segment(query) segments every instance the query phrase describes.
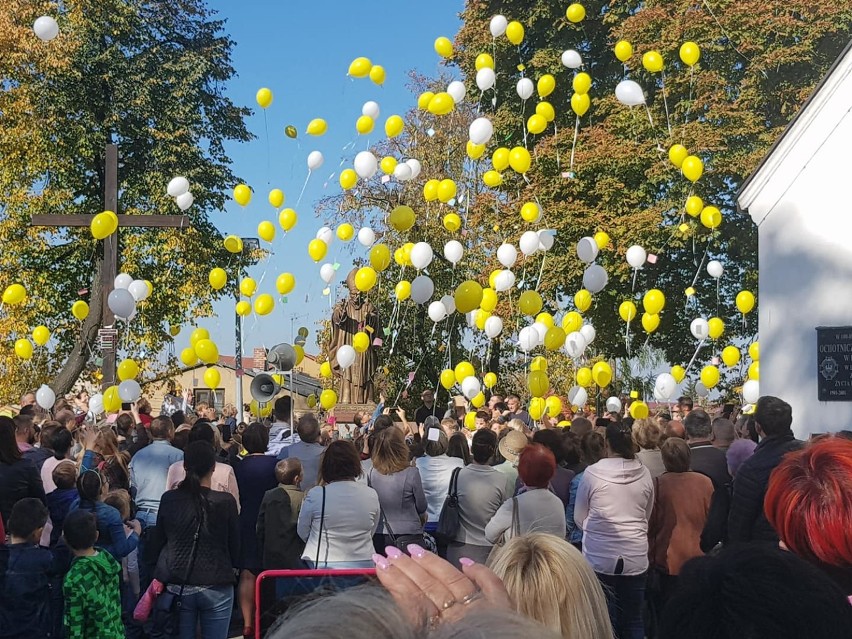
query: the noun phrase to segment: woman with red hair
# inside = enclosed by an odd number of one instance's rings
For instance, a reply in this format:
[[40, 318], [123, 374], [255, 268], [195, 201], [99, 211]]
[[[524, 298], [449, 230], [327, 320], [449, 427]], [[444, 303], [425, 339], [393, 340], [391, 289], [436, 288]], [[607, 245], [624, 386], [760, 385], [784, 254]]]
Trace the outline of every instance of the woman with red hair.
[[560, 499], [547, 489], [555, 472], [556, 462], [552, 451], [540, 444], [532, 444], [525, 447], [519, 456], [518, 473], [523, 486], [520, 493], [515, 497], [504, 502], [485, 527], [485, 537], [489, 542], [494, 543], [531, 532], [537, 532], [554, 534], [564, 539], [566, 534], [565, 507]]
[[818, 566], [839, 584], [848, 595], [852, 595], [852, 474], [852, 440], [834, 436], [821, 439], [802, 450], [788, 454], [772, 473], [764, 502], [764, 510], [766, 518], [779, 535], [782, 544], [789, 550]]

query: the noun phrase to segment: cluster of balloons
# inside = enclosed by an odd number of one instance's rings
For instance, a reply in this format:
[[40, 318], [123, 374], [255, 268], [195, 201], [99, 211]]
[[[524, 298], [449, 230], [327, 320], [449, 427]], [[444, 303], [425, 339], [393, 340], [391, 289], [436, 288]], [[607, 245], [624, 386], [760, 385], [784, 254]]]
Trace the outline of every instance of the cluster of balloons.
[[386, 78], [386, 71], [382, 66], [373, 64], [370, 59], [363, 57], [356, 57], [350, 64], [348, 71], [348, 75], [353, 78], [364, 78], [368, 77], [377, 85], [381, 86], [384, 82]]
[[190, 185], [188, 179], [182, 176], [178, 176], [171, 179], [167, 186], [167, 194], [174, 199], [178, 207], [181, 211], [185, 211], [191, 207], [194, 202], [194, 197], [190, 190]]
[[[153, 287], [150, 281], [134, 279], [126, 273], [121, 273], [114, 279], [114, 290], [110, 292], [107, 301], [109, 308], [116, 317], [129, 322], [135, 317], [138, 303], [145, 301], [153, 291]], [[77, 310], [82, 312], [83, 308], [75, 303]]]

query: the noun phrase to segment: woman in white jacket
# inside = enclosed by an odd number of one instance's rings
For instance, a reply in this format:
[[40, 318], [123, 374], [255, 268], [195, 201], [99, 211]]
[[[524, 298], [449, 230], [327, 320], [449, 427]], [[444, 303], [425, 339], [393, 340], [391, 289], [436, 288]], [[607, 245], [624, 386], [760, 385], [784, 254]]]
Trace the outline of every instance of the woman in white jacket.
[[574, 516], [576, 524], [583, 530], [583, 554], [594, 569], [605, 588], [610, 616], [617, 636], [621, 639], [644, 639], [642, 612], [648, 566], [648, 525], [654, 501], [654, 487], [650, 471], [637, 460], [630, 427], [616, 421], [606, 427], [606, 447], [607, 457], [587, 468], [578, 490]]

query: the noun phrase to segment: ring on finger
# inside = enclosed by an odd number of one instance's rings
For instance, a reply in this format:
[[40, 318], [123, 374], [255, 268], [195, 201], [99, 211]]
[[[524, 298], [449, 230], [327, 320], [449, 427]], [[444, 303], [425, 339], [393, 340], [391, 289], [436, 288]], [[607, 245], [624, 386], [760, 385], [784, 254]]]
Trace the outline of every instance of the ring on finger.
[[462, 605], [468, 605], [473, 602], [479, 599], [483, 596], [481, 590], [477, 588], [457, 602]]
[[457, 603], [459, 603], [454, 599], [449, 599], [443, 603], [441, 610], [446, 611]]

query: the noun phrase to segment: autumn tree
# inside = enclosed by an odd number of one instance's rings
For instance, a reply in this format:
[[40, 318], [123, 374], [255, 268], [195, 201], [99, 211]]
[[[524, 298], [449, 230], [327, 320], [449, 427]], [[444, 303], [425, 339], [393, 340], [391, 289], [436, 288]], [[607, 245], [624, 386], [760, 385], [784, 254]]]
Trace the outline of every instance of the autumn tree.
[[[66, 4], [59, 16], [60, 34], [54, 41], [42, 42], [33, 35], [32, 22], [43, 13], [55, 11], [55, 4], [28, 0], [8, 0], [0, 14], [0, 150], [0, 238], [2, 242], [0, 289], [15, 281], [26, 285], [29, 295], [26, 305], [0, 311], [0, 331], [6, 338], [0, 349], [0, 400], [12, 399], [25, 389], [50, 380], [58, 395], [69, 390], [82, 373], [96, 371], [98, 357], [97, 330], [101, 323], [101, 290], [102, 246], [85, 230], [31, 228], [31, 214], [94, 214], [103, 210], [105, 144], [119, 144], [119, 212], [143, 216], [180, 212], [166, 193], [166, 185], [176, 174], [188, 177], [196, 203], [187, 211], [192, 227], [184, 230], [119, 229], [119, 270], [153, 283], [153, 294], [140, 308], [135, 320], [120, 330], [120, 348], [153, 368], [166, 363], [156, 356], [172, 339], [168, 328], [212, 311], [207, 275], [211, 264], [226, 265], [232, 278], [250, 262], [248, 257], [233, 258], [222, 247], [221, 236], [207, 216], [223, 208], [226, 189], [237, 183], [223, 144], [252, 138], [243, 121], [249, 110], [234, 105], [224, 92], [225, 84], [234, 74], [230, 58], [233, 42], [203, 0], [178, 0], [167, 3], [142, 3], [119, 0], [85, 0]], [[53, 341], [27, 364], [15, 359], [11, 345], [40, 323], [53, 330]], [[80, 324], [70, 315], [71, 304], [79, 298], [90, 301], [90, 316]]]

